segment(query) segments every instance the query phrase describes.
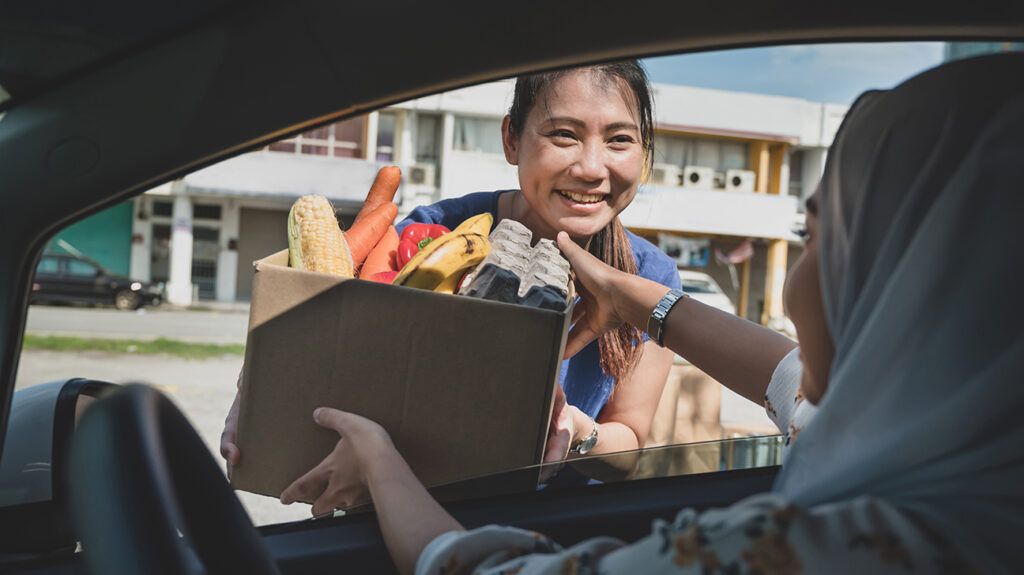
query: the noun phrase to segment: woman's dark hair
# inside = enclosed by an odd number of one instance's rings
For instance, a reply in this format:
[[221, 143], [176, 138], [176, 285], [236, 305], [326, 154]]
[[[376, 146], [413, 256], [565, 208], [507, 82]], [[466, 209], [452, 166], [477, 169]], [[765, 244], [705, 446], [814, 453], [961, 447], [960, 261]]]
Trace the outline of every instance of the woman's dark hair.
[[[644, 174], [648, 174], [653, 160], [653, 110], [650, 84], [644, 68], [636, 59], [522, 76], [517, 79], [509, 115], [509, 127], [513, 137], [522, 134], [529, 113], [552, 85], [565, 76], [580, 71], [590, 71], [596, 80], [616, 84], [625, 91], [636, 108], [640, 140], [644, 153]], [[600, 368], [618, 381], [629, 374], [639, 359], [642, 350], [640, 330], [624, 324], [619, 329], [604, 334], [599, 340]], [[621, 222], [617, 216], [607, 226], [592, 237], [587, 250], [610, 266], [630, 274], [637, 274], [637, 267], [631, 245]]]

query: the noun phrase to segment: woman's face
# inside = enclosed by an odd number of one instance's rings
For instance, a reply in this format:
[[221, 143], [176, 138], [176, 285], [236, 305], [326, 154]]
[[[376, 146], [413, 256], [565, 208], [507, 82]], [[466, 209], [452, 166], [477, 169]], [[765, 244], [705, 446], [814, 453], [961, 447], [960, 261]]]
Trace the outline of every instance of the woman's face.
[[577, 240], [585, 240], [602, 229], [630, 203], [635, 196], [641, 176], [645, 153], [640, 138], [639, 115], [628, 88], [617, 80], [604, 78], [591, 71], [584, 70], [565, 75], [549, 86], [529, 112], [520, 135], [511, 133], [507, 116], [503, 125], [503, 142], [507, 161], [518, 166], [520, 186], [528, 207], [515, 215], [541, 237], [553, 238], [561, 229]]
[[803, 395], [812, 403], [817, 405], [828, 387], [828, 375], [834, 353], [833, 343], [826, 324], [819, 275], [818, 226], [816, 211], [816, 198], [812, 197], [808, 202], [805, 247], [803, 253], [789, 272], [784, 290], [784, 301], [787, 314], [793, 322], [797, 332], [803, 369], [801, 388]]

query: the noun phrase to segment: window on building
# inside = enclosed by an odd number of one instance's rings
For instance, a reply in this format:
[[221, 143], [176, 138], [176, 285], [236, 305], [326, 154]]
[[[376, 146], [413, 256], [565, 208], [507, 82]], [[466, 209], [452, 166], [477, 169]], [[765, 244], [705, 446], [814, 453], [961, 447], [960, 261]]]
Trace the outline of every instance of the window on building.
[[467, 117], [457, 116], [455, 120], [454, 149], [462, 151], [486, 153], [491, 154], [502, 154], [501, 137], [501, 123], [499, 119]]
[[220, 205], [212, 204], [193, 204], [193, 218], [197, 219], [220, 220], [222, 209]]
[[376, 146], [376, 160], [382, 162], [390, 162], [394, 161], [395, 155], [396, 116], [394, 112], [379, 112], [378, 117], [377, 137]]
[[416, 144], [415, 161], [418, 163], [435, 163], [439, 160], [439, 156], [441, 132], [441, 116], [434, 114], [418, 114], [416, 126]]
[[341, 157], [362, 157], [364, 153], [365, 127], [365, 116], [361, 116], [313, 129], [298, 135], [293, 138], [270, 144], [266, 149], [276, 152], [296, 153], [310, 155]]
[[173, 206], [172, 202], [166, 201], [154, 201], [152, 204], [152, 213], [154, 216], [171, 217], [173, 213]]
[[[791, 149], [789, 155], [789, 184], [788, 189], [789, 195], [799, 198], [803, 198], [804, 151], [799, 149]], [[800, 202], [799, 209], [803, 212], [804, 206]]]
[[731, 169], [748, 169], [749, 153], [749, 145], [745, 142], [662, 134], [655, 136], [655, 151], [656, 163], [670, 164], [682, 167], [689, 166], [706, 166], [722, 172]]

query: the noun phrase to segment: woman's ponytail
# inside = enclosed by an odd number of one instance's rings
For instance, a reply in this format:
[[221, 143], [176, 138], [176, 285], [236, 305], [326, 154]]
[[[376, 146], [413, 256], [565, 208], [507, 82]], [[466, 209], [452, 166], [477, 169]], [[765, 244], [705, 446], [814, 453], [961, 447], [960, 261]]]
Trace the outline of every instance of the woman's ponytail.
[[[637, 328], [624, 324], [617, 329], [606, 333], [599, 338], [600, 366], [603, 372], [619, 381], [628, 375], [639, 360], [642, 353], [641, 333]], [[637, 266], [629, 240], [619, 218], [615, 217], [605, 228], [592, 237], [588, 249], [590, 253], [608, 265], [626, 273], [636, 275]]]

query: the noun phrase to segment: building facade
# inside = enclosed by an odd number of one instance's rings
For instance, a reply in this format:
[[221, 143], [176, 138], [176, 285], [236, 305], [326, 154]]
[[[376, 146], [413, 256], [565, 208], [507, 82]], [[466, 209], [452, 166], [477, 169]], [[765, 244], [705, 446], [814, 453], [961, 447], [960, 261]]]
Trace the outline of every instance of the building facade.
[[[287, 210], [297, 196], [314, 193], [330, 197], [345, 224], [355, 215], [379, 166], [394, 164], [403, 169], [403, 183], [397, 200], [404, 215], [417, 206], [476, 191], [517, 188], [516, 169], [505, 162], [500, 143], [500, 121], [511, 103], [512, 81], [501, 81], [412, 100], [370, 114], [314, 129], [200, 170], [141, 195], [119, 210], [130, 214], [130, 233], [108, 231], [110, 243], [127, 246], [129, 274], [135, 279], [165, 283], [169, 303], [187, 306], [196, 300], [245, 301], [249, 297], [253, 261], [286, 247]], [[782, 317], [782, 284], [793, 254], [800, 252], [792, 228], [801, 222], [802, 200], [814, 189], [824, 165], [825, 153], [847, 108], [792, 98], [655, 84], [656, 128], [654, 169], [632, 205], [621, 215], [625, 225], [675, 256], [680, 266], [707, 272], [721, 284], [742, 315], [766, 323]]]

